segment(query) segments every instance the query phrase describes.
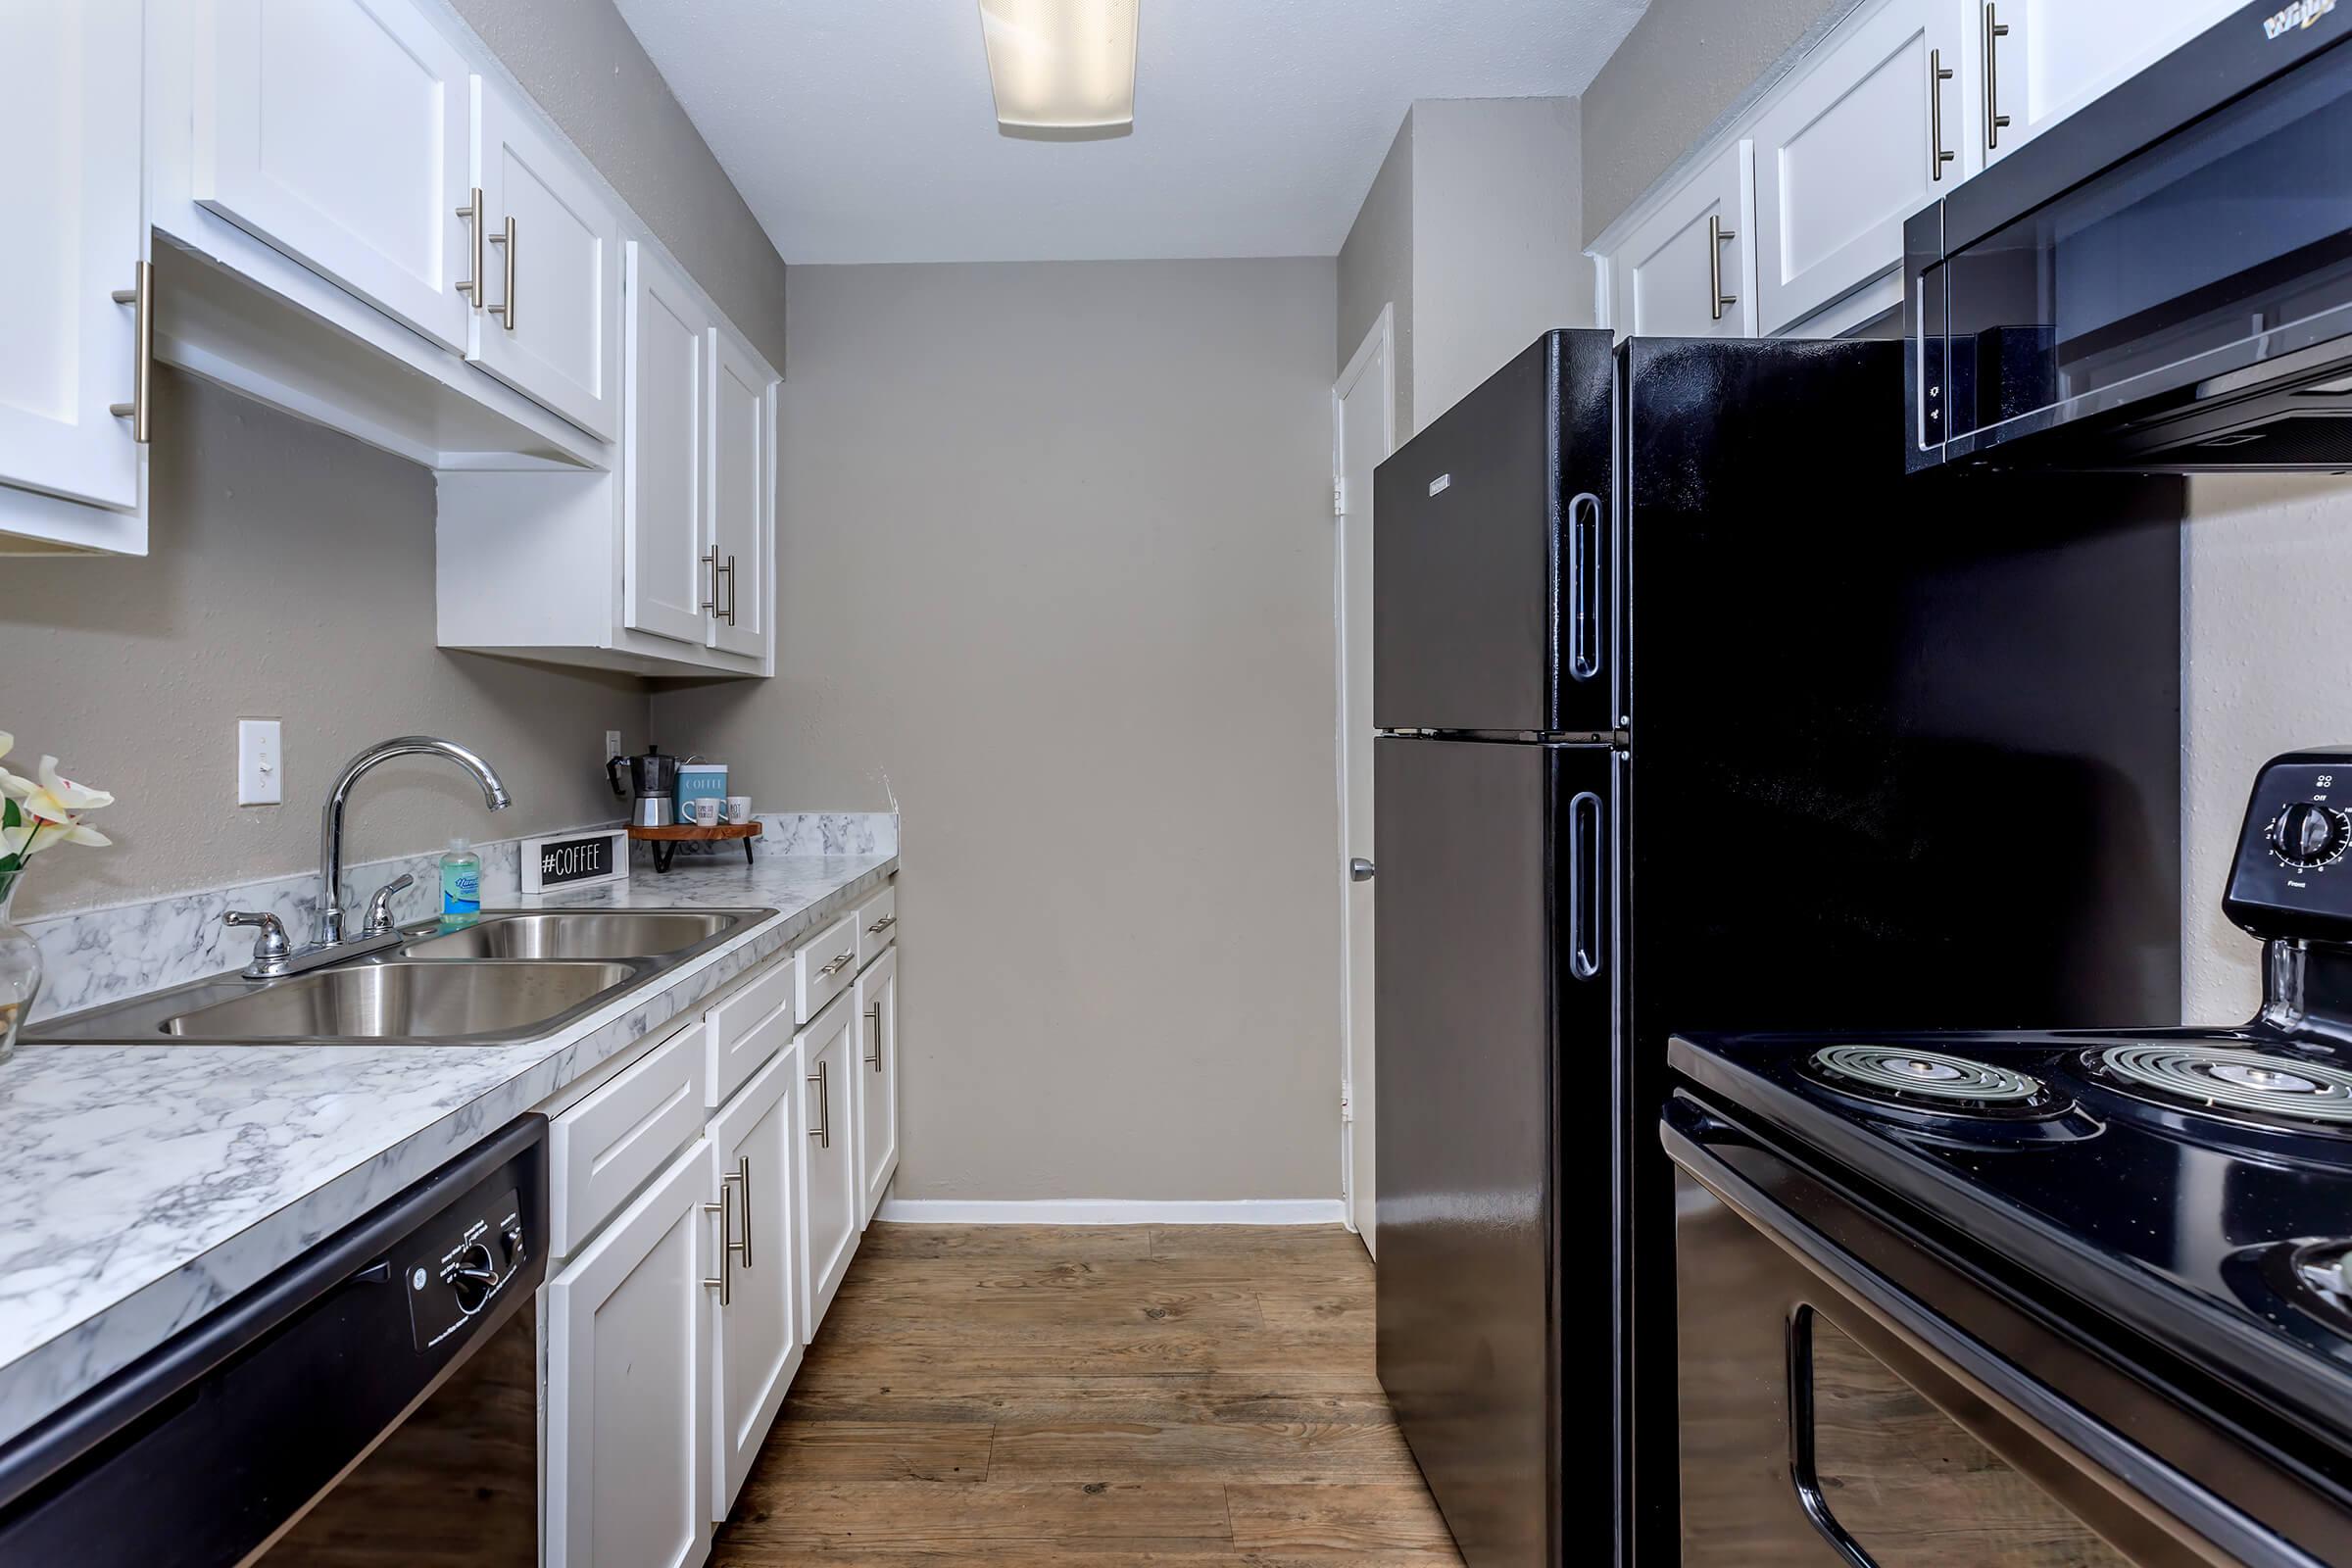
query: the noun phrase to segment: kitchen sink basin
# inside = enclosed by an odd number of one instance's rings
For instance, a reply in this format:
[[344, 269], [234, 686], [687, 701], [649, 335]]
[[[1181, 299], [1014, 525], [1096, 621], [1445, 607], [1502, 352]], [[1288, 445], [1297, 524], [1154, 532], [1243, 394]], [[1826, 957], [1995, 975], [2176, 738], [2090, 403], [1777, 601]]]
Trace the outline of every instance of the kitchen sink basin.
[[753, 917], [754, 910], [704, 911], [569, 911], [489, 914], [472, 926], [410, 940], [401, 951], [413, 958], [572, 959], [619, 959], [668, 956], [722, 937]]
[[400, 945], [281, 978], [255, 980], [224, 974], [33, 1025], [23, 1036], [27, 1043], [109, 1044], [499, 1046], [547, 1038], [775, 913], [767, 908], [704, 909], [484, 911], [476, 925], [445, 932], [432, 923], [406, 928]]
[[182, 1038], [259, 1041], [271, 1039], [431, 1040], [459, 1042], [506, 1036], [527, 1038], [592, 1006], [611, 993], [643, 977], [642, 967], [623, 962], [561, 961], [444, 963], [386, 961], [313, 971], [163, 1019], [161, 1032]]

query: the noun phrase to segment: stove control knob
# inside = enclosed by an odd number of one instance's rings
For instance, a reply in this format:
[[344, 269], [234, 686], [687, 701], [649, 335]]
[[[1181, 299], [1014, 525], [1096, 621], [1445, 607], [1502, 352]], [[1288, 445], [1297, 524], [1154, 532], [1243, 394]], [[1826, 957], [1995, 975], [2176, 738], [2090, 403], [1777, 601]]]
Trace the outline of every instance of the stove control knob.
[[2307, 803], [2288, 805], [2270, 825], [2268, 835], [2271, 850], [2288, 865], [2303, 868], [2325, 865], [2341, 857], [2352, 838], [2352, 830], [2342, 813], [2328, 808]]
[[478, 1311], [500, 1280], [495, 1258], [487, 1246], [476, 1242], [463, 1253], [451, 1275], [451, 1284], [459, 1306], [468, 1316]]

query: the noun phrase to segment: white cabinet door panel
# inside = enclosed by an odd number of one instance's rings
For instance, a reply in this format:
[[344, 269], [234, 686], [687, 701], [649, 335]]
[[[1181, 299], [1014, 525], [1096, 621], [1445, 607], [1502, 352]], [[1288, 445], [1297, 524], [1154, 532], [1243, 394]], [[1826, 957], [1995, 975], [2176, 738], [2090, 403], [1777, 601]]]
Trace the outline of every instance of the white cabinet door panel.
[[706, 450], [710, 439], [710, 321], [690, 289], [645, 246], [628, 246], [629, 280], [626, 338], [629, 349], [624, 495], [624, 624], [639, 631], [698, 644], [705, 640], [709, 576], [703, 560], [708, 524]]
[[854, 1004], [858, 1014], [858, 1052], [857, 1066], [859, 1170], [861, 1184], [860, 1224], [869, 1223], [897, 1168], [899, 1152], [898, 949], [894, 946], [886, 950], [858, 979]]
[[1799, 76], [1754, 125], [1759, 331], [1769, 336], [1900, 264], [1902, 221], [1976, 168], [1971, 92], [1963, 78], [1965, 39], [1953, 0], [1893, 0], [1808, 59]]
[[[0, 482], [126, 511], [139, 505], [140, 461], [129, 423], [108, 410], [132, 399], [136, 350], [133, 310], [112, 300], [113, 291], [131, 289], [147, 246], [141, 215], [141, 7], [137, 0], [0, 5], [0, 197], [11, 219], [8, 242], [0, 247]], [[39, 537], [61, 537], [35, 514], [66, 512], [27, 504], [0, 510], [0, 523]]]
[[1693, 173], [1665, 203], [1627, 236], [1612, 257], [1612, 326], [1621, 335], [1699, 337], [1750, 337], [1755, 335], [1752, 276], [1753, 197], [1747, 141], [1740, 141]]
[[546, 1291], [544, 1562], [551, 1568], [692, 1568], [706, 1560], [710, 1544], [708, 1417], [713, 1292], [704, 1284], [711, 1224], [703, 1207], [711, 1155], [700, 1139], [545, 1287]]
[[770, 592], [765, 576], [766, 544], [772, 531], [772, 404], [768, 374], [725, 333], [713, 333], [713, 441], [711, 445], [711, 545], [721, 581], [718, 608], [710, 624], [709, 646], [757, 657], [766, 651]]
[[804, 1333], [811, 1340], [845, 1274], [860, 1235], [860, 1182], [857, 1170], [855, 1087], [850, 1074], [858, 1064], [856, 1048], [858, 1014], [846, 995], [837, 997], [799, 1037], [802, 1184], [803, 1188]]
[[620, 244], [618, 216], [568, 153], [542, 131], [534, 115], [496, 86], [475, 77], [477, 172], [488, 221], [483, 311], [474, 315], [471, 358], [499, 378], [601, 439], [614, 439], [619, 422]]
[[2214, 25], [2238, 9], [2232, 0], [1976, 0], [1977, 58], [1991, 62], [1986, 91], [1994, 116], [2007, 116], [2007, 124], [1988, 123], [1984, 136], [1987, 161], [1996, 161], [2202, 30]]
[[713, 1521], [723, 1521], [750, 1472], [803, 1358], [806, 1340], [802, 1332], [797, 1165], [801, 1135], [792, 1089], [800, 1074], [798, 1054], [788, 1050], [768, 1062], [711, 1122], [709, 1200], [724, 1203], [734, 1237], [749, 1244], [726, 1259], [730, 1282], [728, 1297], [716, 1311], [713, 1362]]
[[197, 201], [446, 347], [462, 351], [467, 343], [469, 304], [457, 285], [466, 280], [467, 170], [470, 135], [470, 75], [464, 57], [405, 0], [197, 0], [203, 11], [196, 32], [193, 193]]

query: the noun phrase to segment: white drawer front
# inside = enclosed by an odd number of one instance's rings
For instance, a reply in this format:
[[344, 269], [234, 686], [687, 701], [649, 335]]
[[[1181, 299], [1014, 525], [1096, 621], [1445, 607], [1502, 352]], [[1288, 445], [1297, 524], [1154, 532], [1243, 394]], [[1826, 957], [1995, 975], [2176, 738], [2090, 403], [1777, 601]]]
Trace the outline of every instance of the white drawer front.
[[796, 989], [795, 964], [790, 958], [780, 958], [756, 973], [748, 987], [707, 1011], [704, 1031], [707, 1044], [706, 1101], [711, 1109], [721, 1105], [792, 1038], [797, 1020], [794, 1011]]
[[855, 977], [858, 957], [858, 928], [854, 915], [846, 915], [796, 950], [793, 960], [797, 989], [797, 1020], [805, 1024], [850, 986]]
[[663, 1042], [646, 1056], [556, 1117], [550, 1123], [551, 1220], [556, 1256], [569, 1256], [676, 1152], [701, 1133], [706, 1109], [699, 1032], [689, 1027]]
[[858, 948], [857, 967], [862, 971], [895, 941], [897, 918], [895, 912], [895, 881], [862, 906], [856, 916]]

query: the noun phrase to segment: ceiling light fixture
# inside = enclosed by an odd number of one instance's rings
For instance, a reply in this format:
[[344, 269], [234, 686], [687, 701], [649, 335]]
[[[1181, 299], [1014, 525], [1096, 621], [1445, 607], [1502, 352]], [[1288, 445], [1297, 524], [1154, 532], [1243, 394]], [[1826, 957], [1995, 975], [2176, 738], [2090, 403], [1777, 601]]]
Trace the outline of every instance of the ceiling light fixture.
[[1040, 139], [1088, 139], [1125, 135], [1132, 131], [1135, 92], [1138, 0], [979, 0], [999, 125], [1004, 134]]

